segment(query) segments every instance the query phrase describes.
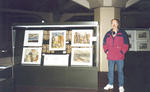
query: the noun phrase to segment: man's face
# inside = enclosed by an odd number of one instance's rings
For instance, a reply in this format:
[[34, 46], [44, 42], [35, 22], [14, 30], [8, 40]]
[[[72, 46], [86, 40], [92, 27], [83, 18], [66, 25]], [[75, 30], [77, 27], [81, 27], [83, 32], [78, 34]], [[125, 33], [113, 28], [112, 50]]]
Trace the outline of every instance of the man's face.
[[118, 25], [119, 25], [117, 21], [118, 20], [112, 20], [112, 24], [111, 24], [113, 29], [118, 29]]

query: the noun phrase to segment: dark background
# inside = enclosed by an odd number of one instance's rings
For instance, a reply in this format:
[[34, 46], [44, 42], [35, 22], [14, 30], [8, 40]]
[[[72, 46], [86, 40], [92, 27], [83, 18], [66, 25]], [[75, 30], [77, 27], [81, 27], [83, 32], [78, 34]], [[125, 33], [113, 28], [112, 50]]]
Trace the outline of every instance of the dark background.
[[[75, 14], [80, 13], [86, 13], [90, 15], [80, 15], [74, 16], [66, 20], [65, 21], [65, 22], [70, 21], [93, 21], [94, 19], [94, 10], [93, 8], [89, 9], [82, 6], [76, 3], [71, 0], [0, 0], [0, 40], [1, 44], [0, 46], [0, 50], [7, 50], [7, 54], [0, 51], [1, 54], [0, 55], [5, 56], [10, 56], [11, 54], [11, 26], [16, 23], [18, 24], [23, 23], [41, 23], [42, 19], [43, 20], [48, 23], [49, 22], [45, 17], [41, 16], [39, 16], [39, 13], [52, 13], [53, 15], [53, 22], [60, 22], [60, 18], [61, 18], [63, 14], [71, 13]], [[124, 28], [150, 28], [150, 0], [140, 0], [140, 1], [136, 3], [129, 7], [121, 9], [121, 27]]]

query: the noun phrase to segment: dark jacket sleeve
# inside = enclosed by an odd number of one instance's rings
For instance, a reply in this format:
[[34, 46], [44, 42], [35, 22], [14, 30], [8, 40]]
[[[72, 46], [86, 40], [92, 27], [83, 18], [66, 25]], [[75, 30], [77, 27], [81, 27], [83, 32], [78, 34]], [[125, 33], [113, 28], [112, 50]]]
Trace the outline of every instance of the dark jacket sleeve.
[[124, 54], [128, 51], [129, 45], [129, 40], [127, 35], [125, 31], [123, 31], [124, 45], [123, 43], [122, 50], [123, 54]]
[[108, 52], [109, 49], [106, 41], [108, 37], [108, 33], [106, 33], [103, 40], [103, 48], [105, 53]]

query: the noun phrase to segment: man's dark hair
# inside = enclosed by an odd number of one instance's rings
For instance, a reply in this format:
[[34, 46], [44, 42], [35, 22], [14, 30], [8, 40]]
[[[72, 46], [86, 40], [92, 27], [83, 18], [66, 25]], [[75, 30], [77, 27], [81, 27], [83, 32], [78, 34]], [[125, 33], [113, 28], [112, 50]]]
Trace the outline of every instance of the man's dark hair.
[[119, 25], [120, 23], [119, 19], [115, 18], [111, 20], [111, 25], [112, 23], [112, 21], [115, 20], [118, 22]]
[[115, 18], [111, 20], [111, 24], [112, 24], [112, 21], [115, 20], [117, 21], [118, 25], [119, 28], [120, 26], [120, 20], [116, 18]]

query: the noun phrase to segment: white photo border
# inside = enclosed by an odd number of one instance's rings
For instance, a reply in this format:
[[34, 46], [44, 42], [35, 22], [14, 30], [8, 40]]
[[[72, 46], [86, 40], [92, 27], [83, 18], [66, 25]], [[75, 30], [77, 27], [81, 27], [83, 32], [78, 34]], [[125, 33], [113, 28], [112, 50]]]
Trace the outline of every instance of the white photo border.
[[[25, 30], [24, 41], [24, 46], [42, 46], [43, 40], [43, 30]], [[38, 34], [38, 40], [37, 38], [38, 42], [28, 42], [29, 40], [29, 34]]]
[[[72, 48], [71, 61], [71, 66], [88, 66], [92, 67], [93, 63], [93, 51], [92, 53], [93, 49], [91, 48]], [[89, 62], [85, 63], [87, 62], [81, 62], [83, 61], [79, 62], [74, 60], [75, 55], [75, 51], [86, 51], [84, 50], [88, 50], [90, 55], [89, 60]]]
[[[32, 48], [24, 47], [23, 50], [22, 55], [22, 59], [21, 64], [36, 64], [40, 65], [41, 63], [41, 56], [42, 48], [41, 47], [37, 48]], [[38, 54], [38, 60], [35, 62], [27, 62], [24, 60], [25, 56], [25, 54], [26, 52], [24, 51], [28, 50], [32, 50], [33, 49], [37, 50]]]
[[[49, 39], [50, 37], [49, 42], [49, 50], [59, 51], [62, 50], [66, 50], [66, 30], [51, 30], [50, 32]], [[63, 31], [64, 35], [64, 47], [62, 48], [52, 48], [51, 44], [52, 46], [52, 33], [58, 33], [58, 32], [62, 33]]]
[[[75, 30], [76, 29], [72, 30], [72, 39], [71, 46], [92, 46], [92, 41], [93, 33], [93, 29], [77, 29]], [[89, 34], [90, 34], [90, 39], [88, 40], [90, 40], [89, 44], [85, 44], [77, 43], [75, 45], [74, 40], [74, 36], [76, 32], [81, 33], [85, 33], [85, 32]]]
[[131, 47], [129, 47], [129, 51], [136, 51], [136, 41], [134, 40], [129, 40], [129, 45], [131, 45]]
[[126, 30], [127, 35], [129, 36], [130, 35], [132, 37], [128, 37], [129, 41], [136, 40], [136, 30]]

